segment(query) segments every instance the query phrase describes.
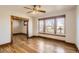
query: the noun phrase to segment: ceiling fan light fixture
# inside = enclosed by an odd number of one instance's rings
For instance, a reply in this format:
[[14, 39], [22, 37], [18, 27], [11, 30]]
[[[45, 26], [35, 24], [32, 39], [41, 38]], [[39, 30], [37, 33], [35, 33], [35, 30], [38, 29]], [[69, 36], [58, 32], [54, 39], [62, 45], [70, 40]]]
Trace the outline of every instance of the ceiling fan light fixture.
[[33, 11], [32, 14], [35, 14], [36, 12], [37, 11]]
[[33, 11], [32, 14], [38, 14], [38, 12], [37, 11]]
[[41, 9], [41, 6], [39, 5], [33, 5], [33, 8], [23, 7], [32, 11], [26, 12], [29, 13], [35, 14], [42, 13], [46, 13], [46, 11]]

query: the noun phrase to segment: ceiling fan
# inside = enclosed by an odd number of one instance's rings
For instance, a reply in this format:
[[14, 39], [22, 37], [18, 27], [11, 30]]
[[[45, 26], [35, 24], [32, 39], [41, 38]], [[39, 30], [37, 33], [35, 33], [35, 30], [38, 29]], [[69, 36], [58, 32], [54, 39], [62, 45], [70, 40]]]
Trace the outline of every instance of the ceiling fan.
[[25, 7], [23, 7], [30, 10], [30, 11], [26, 13], [34, 13], [34, 14], [39, 12], [44, 13], [46, 13], [46, 11], [41, 9], [41, 6], [39, 5], [33, 5], [33, 8]]

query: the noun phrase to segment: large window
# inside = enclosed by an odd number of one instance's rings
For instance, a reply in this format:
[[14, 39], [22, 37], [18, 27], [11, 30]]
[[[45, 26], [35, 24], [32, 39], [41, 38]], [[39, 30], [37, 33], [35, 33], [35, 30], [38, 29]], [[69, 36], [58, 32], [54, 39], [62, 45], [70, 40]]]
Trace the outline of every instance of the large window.
[[43, 34], [44, 30], [44, 22], [45, 21], [41, 20], [39, 22], [39, 32], [42, 32]]
[[65, 34], [65, 26], [64, 21], [65, 23], [64, 19], [65, 21], [65, 16], [63, 14], [62, 16], [52, 17], [39, 19], [39, 33], [51, 34], [55, 35], [64, 36]]
[[56, 26], [56, 34], [60, 35], [64, 35], [65, 34], [64, 31], [64, 17], [60, 17], [62, 18], [56, 18], [57, 25]]
[[45, 20], [45, 32], [50, 34], [54, 34], [54, 19], [47, 19], [49, 20]]

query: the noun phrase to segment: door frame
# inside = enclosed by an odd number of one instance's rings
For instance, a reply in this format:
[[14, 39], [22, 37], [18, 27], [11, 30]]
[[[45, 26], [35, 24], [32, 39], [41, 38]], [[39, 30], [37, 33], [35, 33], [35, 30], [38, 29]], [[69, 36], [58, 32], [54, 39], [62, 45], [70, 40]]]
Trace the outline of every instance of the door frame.
[[11, 26], [11, 42], [13, 42], [13, 20], [15, 19], [16, 20], [23, 19], [23, 21], [27, 21], [27, 29], [26, 27], [27, 31], [27, 40], [28, 38], [28, 34], [29, 36], [28, 31], [28, 25], [29, 19], [25, 18], [12, 15], [10, 16]]

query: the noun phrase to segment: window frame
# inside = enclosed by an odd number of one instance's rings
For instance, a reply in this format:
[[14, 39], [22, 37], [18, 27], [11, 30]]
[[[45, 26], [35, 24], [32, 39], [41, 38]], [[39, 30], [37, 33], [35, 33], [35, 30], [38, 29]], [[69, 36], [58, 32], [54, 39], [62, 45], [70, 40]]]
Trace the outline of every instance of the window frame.
[[[66, 32], [65, 28], [66, 30], [65, 21], [65, 15], [61, 15], [59, 16], [47, 17], [38, 19], [38, 33], [43, 34], [51, 35], [58, 36], [65, 37], [65, 32]], [[61, 35], [55, 33], [58, 31], [56, 30], [57, 26], [57, 22], [56, 18], [60, 18], [58, 17], [64, 17], [64, 35], [59, 34]], [[54, 19], [54, 34], [46, 33], [45, 30], [45, 23], [46, 25], [45, 20], [49, 20], [47, 19]], [[42, 19], [44, 23], [43, 30], [45, 32], [39, 32], [40, 27], [39, 23]]]
[[[47, 18], [44, 22], [45, 22], [45, 27], [44, 31], [45, 29], [44, 33], [46, 33], [46, 26], [47, 28], [46, 23], [45, 21], [48, 20]], [[52, 20], [56, 21], [54, 19], [54, 18]], [[50, 34], [52, 33], [48, 33], [46, 34]], [[55, 28], [54, 31], [55, 33]], [[51, 19], [49, 19], [49, 20], [50, 20]], [[54, 27], [55, 27], [55, 26], [54, 25]], [[54, 33], [53, 32], [53, 34], [54, 34]]]

